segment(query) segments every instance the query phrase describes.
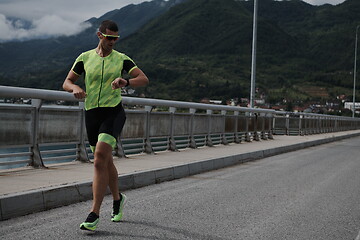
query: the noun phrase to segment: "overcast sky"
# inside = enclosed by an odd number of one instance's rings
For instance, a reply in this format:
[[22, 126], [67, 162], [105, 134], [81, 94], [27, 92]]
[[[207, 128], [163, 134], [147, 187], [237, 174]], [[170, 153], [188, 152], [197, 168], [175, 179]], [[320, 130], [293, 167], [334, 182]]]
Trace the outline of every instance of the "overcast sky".
[[[42, 37], [45, 35], [51, 36], [64, 35], [70, 35], [78, 33], [86, 27], [83, 22], [92, 17], [99, 17], [107, 12], [115, 9], [119, 9], [131, 3], [137, 4], [145, 1], [143, 0], [0, 0], [0, 42], [16, 39], [25, 39]], [[327, 3], [335, 5], [344, 2], [344, 0], [303, 0], [313, 5], [321, 5]], [[19, 21], [11, 21], [5, 17], [16, 17], [28, 20], [31, 24], [31, 29], [25, 29], [24, 25]], [[261, 4], [261, 0], [257, 1]]]

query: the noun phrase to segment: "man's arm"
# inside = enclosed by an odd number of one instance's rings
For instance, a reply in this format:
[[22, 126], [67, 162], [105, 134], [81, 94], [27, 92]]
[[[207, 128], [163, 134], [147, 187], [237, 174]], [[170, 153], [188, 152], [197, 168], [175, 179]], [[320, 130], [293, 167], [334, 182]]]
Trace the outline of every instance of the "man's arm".
[[71, 70], [70, 70], [63, 84], [63, 89], [68, 92], [73, 93], [73, 94], [77, 99], [81, 99], [85, 98], [86, 94], [86, 93], [82, 88], [75, 84], [75, 83], [78, 79], [80, 77], [76, 74]]
[[[129, 86], [135, 87], [139, 87], [147, 85], [149, 83], [149, 79], [147, 77], [143, 72], [141, 69], [136, 67], [129, 73], [131, 77], [128, 81], [129, 81]], [[116, 78], [112, 83], [112, 88], [115, 89], [125, 87], [127, 84], [127, 80], [126, 80], [122, 78]]]

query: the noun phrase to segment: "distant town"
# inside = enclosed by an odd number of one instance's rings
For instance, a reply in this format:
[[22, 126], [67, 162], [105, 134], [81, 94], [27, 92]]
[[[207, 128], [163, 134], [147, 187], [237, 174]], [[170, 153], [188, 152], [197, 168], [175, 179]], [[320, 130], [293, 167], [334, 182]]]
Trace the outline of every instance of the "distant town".
[[[335, 100], [331, 101], [325, 101], [324, 103], [316, 102], [316, 101], [304, 103], [298, 102], [296, 103], [290, 102], [284, 99], [283, 102], [275, 104], [270, 104], [265, 101], [265, 98], [260, 97], [254, 100], [254, 105], [256, 108], [269, 109], [273, 109], [279, 111], [300, 112], [309, 113], [326, 114], [344, 116], [351, 116], [353, 107], [353, 103], [350, 98], [344, 95], [339, 95]], [[201, 103], [214, 104], [219, 104], [233, 106], [250, 107], [250, 102], [249, 98], [236, 98], [227, 100], [225, 104], [222, 100], [214, 100], [205, 98], [201, 100]], [[355, 114], [360, 114], [360, 102], [355, 102]]]
[[[305, 103], [299, 102], [294, 103], [289, 101], [285, 99], [281, 103], [273, 104], [267, 103], [264, 94], [261, 94], [260, 97], [254, 100], [254, 107], [257, 108], [268, 109], [272, 109], [278, 111], [298, 112], [311, 113], [324, 114], [344, 116], [352, 116], [353, 103], [350, 98], [345, 95], [341, 95], [337, 96], [335, 100], [331, 101], [325, 101], [322, 103], [314, 101]], [[250, 102], [249, 98], [236, 98], [230, 99], [225, 101], [216, 99], [203, 98], [200, 103], [245, 107], [250, 107]], [[0, 99], [0, 103], [21, 104], [31, 104], [31, 99], [27, 99], [21, 98], [18, 99], [14, 98], [10, 98], [6, 99]], [[136, 96], [142, 98], [146, 96], [142, 94], [137, 96], [135, 90], [131, 89], [122, 90], [122, 96]], [[47, 104], [66, 105], [75, 105], [72, 103], [61, 101], [57, 101], [55, 102], [50, 102]], [[360, 102], [355, 102], [355, 114], [360, 114]]]

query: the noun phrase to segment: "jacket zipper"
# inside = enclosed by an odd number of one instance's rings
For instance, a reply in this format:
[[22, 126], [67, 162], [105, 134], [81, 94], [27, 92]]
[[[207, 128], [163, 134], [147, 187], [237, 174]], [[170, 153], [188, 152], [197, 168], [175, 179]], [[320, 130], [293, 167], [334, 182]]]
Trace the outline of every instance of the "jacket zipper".
[[102, 59], [102, 68], [101, 77], [101, 81], [99, 93], [98, 100], [98, 107], [100, 107], [100, 99], [102, 88], [103, 81], [104, 77], [104, 59]]

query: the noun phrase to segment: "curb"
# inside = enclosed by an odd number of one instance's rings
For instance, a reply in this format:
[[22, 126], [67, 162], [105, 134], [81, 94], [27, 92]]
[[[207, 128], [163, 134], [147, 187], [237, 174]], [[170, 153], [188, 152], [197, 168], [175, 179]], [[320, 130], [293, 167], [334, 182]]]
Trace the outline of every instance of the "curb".
[[[118, 180], [121, 191], [144, 187], [150, 185], [182, 178], [239, 164], [264, 158], [280, 154], [328, 143], [358, 136], [360, 136], [360, 133], [353, 134], [328, 138], [269, 149], [262, 150], [207, 160], [169, 167], [156, 169], [128, 174], [119, 176]], [[92, 199], [92, 182], [78, 182], [80, 183], [70, 184], [58, 187], [47, 188], [7, 195], [0, 197], [0, 221], [33, 213], [43, 211]]]

